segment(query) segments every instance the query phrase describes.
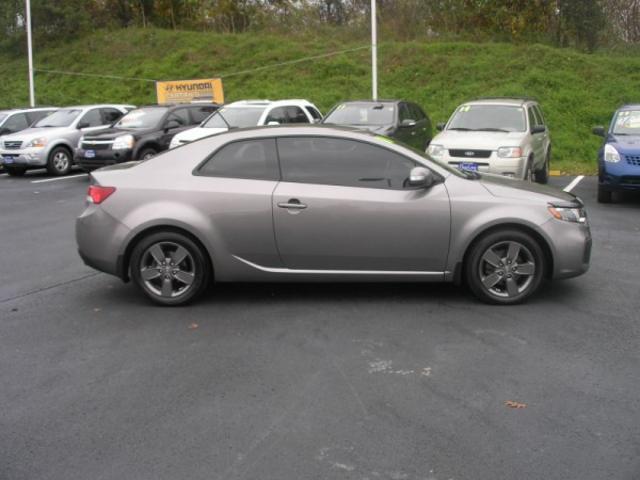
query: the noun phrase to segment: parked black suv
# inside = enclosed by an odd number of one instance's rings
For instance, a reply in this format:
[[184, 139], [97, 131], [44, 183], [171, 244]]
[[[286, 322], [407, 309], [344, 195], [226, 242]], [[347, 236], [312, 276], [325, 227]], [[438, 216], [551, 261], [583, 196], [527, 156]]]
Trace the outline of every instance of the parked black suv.
[[343, 102], [334, 106], [321, 123], [326, 124], [349, 126], [364, 129], [387, 136], [392, 137], [402, 142], [424, 151], [428, 146], [432, 138], [432, 123], [421, 107], [414, 103], [401, 100], [362, 100]]
[[186, 104], [182, 105], [160, 105], [141, 107], [129, 112], [110, 128], [96, 133], [84, 135], [80, 140], [75, 155], [75, 161], [84, 171], [91, 171], [104, 166], [134, 160], [146, 160], [167, 149], [174, 135], [186, 129], [195, 127], [218, 109], [219, 105], [207, 104]]

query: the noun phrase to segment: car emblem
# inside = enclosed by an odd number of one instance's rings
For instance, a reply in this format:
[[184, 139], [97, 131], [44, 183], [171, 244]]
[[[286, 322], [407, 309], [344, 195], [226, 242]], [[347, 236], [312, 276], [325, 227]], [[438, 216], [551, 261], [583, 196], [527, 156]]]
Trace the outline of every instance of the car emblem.
[[465, 156], [475, 156], [475, 152], [471, 151], [466, 151], [465, 154]]

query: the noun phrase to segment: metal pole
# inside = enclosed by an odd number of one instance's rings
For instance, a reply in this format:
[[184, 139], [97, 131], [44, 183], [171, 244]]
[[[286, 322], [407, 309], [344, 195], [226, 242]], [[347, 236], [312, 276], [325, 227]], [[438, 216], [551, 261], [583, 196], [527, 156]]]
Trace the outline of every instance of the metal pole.
[[33, 107], [35, 106], [35, 100], [34, 77], [33, 63], [32, 40], [31, 15], [30, 0], [26, 0], [26, 22], [27, 30], [28, 52], [29, 84], [29, 88], [30, 106]]
[[372, 96], [373, 100], [377, 100], [378, 96], [378, 89], [377, 66], [377, 30], [376, 7], [376, 0], [371, 0], [371, 35], [372, 67]]

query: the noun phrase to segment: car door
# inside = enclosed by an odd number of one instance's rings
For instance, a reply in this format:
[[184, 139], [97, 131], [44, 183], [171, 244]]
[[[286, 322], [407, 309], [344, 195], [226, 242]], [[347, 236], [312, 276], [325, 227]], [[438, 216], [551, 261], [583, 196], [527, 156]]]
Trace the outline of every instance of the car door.
[[545, 127], [545, 132], [543, 138], [541, 147], [541, 154], [544, 155], [540, 158], [546, 158], [547, 153], [549, 150], [551, 141], [550, 136], [549, 129], [547, 125], [541, 108], [538, 104], [534, 106], [534, 111], [536, 115], [538, 124]]
[[277, 140], [282, 178], [273, 195], [273, 215], [276, 240], [283, 263], [289, 269], [306, 270], [376, 272], [420, 272], [438, 277], [444, 271], [449, 244], [450, 215], [449, 200], [444, 184], [438, 183], [427, 189], [414, 190], [404, 187], [411, 168], [416, 165], [414, 161], [384, 147], [359, 141], [330, 137], [308, 136], [302, 137], [284, 137]]
[[159, 142], [161, 150], [165, 150], [168, 149], [173, 136], [189, 128], [192, 128], [190, 116], [186, 108], [179, 108], [174, 110], [168, 114], [163, 123], [163, 128], [159, 138], [160, 138]]
[[534, 156], [534, 169], [538, 169], [542, 158], [544, 158], [543, 149], [544, 133], [539, 132], [535, 134], [534, 129], [538, 126], [539, 120], [536, 116], [536, 114], [532, 104], [527, 108], [528, 112], [529, 124], [529, 129], [531, 137], [531, 146]]

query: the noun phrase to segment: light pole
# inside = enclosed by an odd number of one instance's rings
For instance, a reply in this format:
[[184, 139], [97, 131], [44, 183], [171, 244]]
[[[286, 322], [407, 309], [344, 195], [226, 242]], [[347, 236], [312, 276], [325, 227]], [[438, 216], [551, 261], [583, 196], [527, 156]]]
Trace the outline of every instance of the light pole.
[[27, 30], [28, 52], [29, 85], [29, 90], [30, 106], [33, 107], [35, 106], [35, 97], [34, 80], [33, 61], [32, 42], [31, 19], [31, 15], [30, 0], [26, 0], [26, 24]]
[[371, 0], [371, 41], [372, 63], [372, 98], [374, 101], [377, 100], [378, 94], [377, 61], [377, 30], [376, 7], [376, 0]]

